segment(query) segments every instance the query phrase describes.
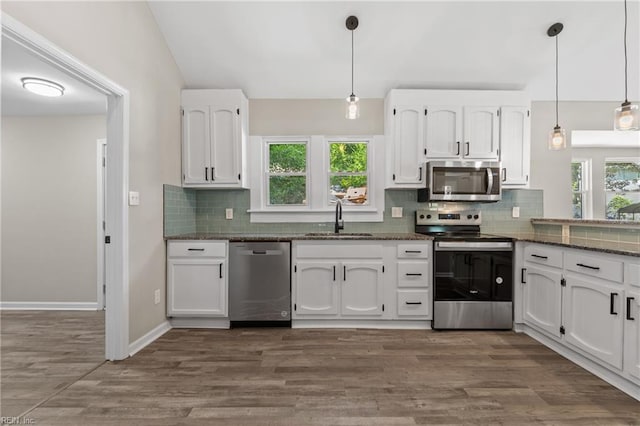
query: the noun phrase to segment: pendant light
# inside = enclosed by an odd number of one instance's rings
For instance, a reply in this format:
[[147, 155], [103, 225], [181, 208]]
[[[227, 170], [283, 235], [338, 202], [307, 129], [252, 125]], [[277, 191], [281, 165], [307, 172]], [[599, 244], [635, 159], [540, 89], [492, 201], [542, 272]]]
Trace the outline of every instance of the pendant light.
[[358, 27], [359, 22], [357, 16], [349, 16], [346, 21], [346, 25], [347, 29], [351, 31], [351, 36], [352, 40], [351, 47], [351, 95], [346, 98], [347, 103], [346, 108], [346, 119], [357, 119], [360, 115], [359, 103], [359, 98], [355, 96], [353, 88], [354, 76], [354, 38], [353, 34], [354, 30]]
[[625, 20], [624, 25], [624, 63], [625, 71], [624, 69], [625, 81], [625, 100], [621, 105], [621, 106], [615, 109], [614, 130], [636, 130], [640, 129], [640, 119], [638, 105], [628, 101], [627, 92], [628, 79], [627, 74], [627, 1], [625, 0], [624, 3], [624, 16]]
[[558, 39], [558, 35], [563, 29], [563, 23], [555, 23], [548, 29], [547, 34], [550, 37], [555, 37], [555, 104], [556, 124], [552, 131], [549, 133], [548, 142], [548, 150], [560, 150], [566, 148], [566, 135], [565, 130], [560, 127], [558, 123]]

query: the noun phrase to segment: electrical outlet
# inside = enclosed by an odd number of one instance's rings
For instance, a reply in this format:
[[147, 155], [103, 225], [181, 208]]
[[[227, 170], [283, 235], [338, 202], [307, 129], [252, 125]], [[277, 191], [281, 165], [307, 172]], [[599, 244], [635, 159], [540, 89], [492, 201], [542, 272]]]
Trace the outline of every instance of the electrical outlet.
[[156, 289], [154, 292], [154, 303], [159, 305], [161, 296], [160, 289]]
[[233, 219], [233, 209], [231, 208], [226, 208], [225, 211], [225, 218], [228, 219]]
[[403, 214], [403, 208], [401, 207], [393, 207], [391, 208], [392, 218], [402, 218]]
[[515, 205], [512, 209], [512, 218], [519, 218], [520, 216], [520, 208], [516, 206]]
[[136, 206], [140, 204], [140, 196], [139, 192], [134, 191], [130, 191], [129, 194], [129, 205], [132, 206]]

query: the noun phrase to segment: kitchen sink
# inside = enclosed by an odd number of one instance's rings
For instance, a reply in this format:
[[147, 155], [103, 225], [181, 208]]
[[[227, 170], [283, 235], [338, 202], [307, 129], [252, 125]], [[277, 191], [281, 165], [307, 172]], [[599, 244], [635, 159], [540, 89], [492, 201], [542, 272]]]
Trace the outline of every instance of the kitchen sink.
[[319, 232], [315, 233], [306, 233], [305, 236], [310, 236], [310, 237], [314, 236], [331, 237], [335, 238], [346, 237], [373, 236], [372, 235], [371, 233], [342, 233], [322, 232]]

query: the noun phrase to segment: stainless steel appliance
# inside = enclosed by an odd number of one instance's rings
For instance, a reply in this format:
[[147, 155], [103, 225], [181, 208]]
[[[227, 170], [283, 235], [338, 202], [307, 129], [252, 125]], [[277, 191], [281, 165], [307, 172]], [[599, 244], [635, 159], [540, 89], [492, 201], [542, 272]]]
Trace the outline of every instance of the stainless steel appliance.
[[431, 161], [426, 164], [427, 176], [426, 189], [418, 192], [418, 201], [459, 201], [492, 202], [501, 200], [501, 167], [500, 162], [468, 161]]
[[455, 211], [439, 211], [417, 210], [416, 215], [416, 232], [434, 236], [434, 290], [433, 329], [511, 329], [513, 322], [513, 270], [512, 261], [513, 243], [511, 238], [480, 234], [481, 213], [475, 210]]
[[290, 242], [230, 242], [229, 247], [229, 314], [232, 327], [253, 326], [291, 326], [291, 293]]

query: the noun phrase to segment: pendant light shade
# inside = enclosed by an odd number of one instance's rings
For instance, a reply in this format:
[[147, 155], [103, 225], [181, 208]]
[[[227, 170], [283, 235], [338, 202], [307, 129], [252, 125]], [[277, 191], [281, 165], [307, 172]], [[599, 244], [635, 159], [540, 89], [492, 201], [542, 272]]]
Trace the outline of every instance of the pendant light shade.
[[625, 0], [624, 3], [624, 57], [625, 91], [625, 100], [621, 105], [621, 106], [615, 109], [614, 128], [616, 130], [628, 131], [629, 130], [640, 130], [640, 117], [638, 105], [628, 101], [627, 92], [628, 79], [627, 74], [627, 1]]
[[348, 119], [356, 119], [360, 116], [359, 99], [354, 93], [354, 37], [354, 31], [358, 26], [359, 21], [357, 17], [353, 16], [349, 16], [346, 21], [346, 25], [347, 29], [351, 31], [351, 36], [352, 40], [351, 47], [351, 92], [350, 96], [346, 98], [346, 113], [345, 117]]
[[561, 150], [566, 148], [566, 131], [560, 127], [558, 123], [558, 48], [558, 34], [563, 30], [563, 23], [555, 23], [548, 29], [547, 34], [550, 37], [555, 37], [555, 102], [556, 124], [552, 131], [549, 133], [548, 140], [548, 150]]

